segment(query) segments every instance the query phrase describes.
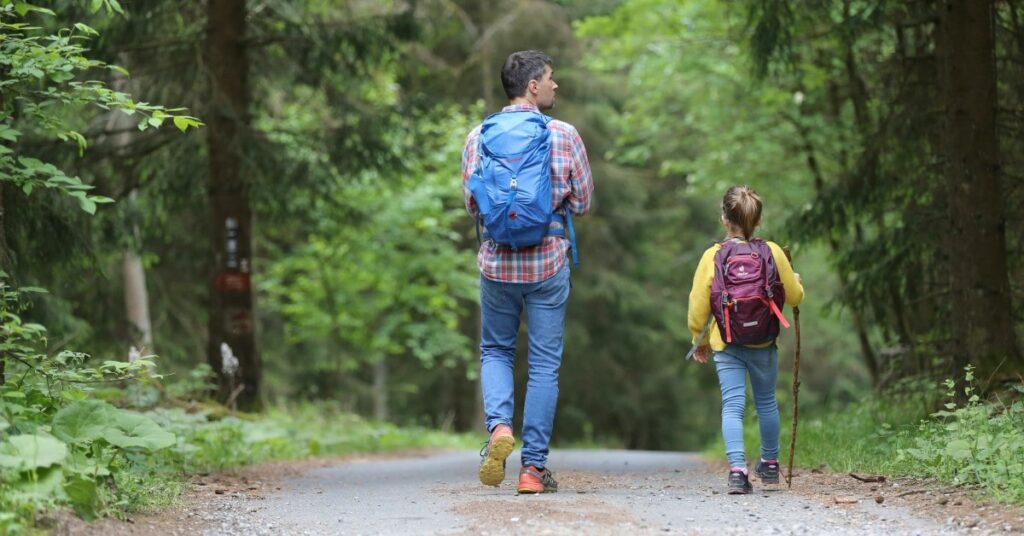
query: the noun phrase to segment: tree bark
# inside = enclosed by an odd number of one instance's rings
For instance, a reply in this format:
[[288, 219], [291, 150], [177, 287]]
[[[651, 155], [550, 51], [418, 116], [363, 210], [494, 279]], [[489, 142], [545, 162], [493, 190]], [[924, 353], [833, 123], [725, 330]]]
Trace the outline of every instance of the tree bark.
[[[144, 354], [154, 353], [152, 328], [147, 289], [145, 271], [139, 251], [141, 244], [139, 229], [136, 216], [135, 218], [138, 189], [132, 189], [124, 202], [128, 204], [127, 226], [131, 235], [130, 245], [123, 252], [122, 265], [125, 311], [130, 331], [130, 345], [142, 350]], [[120, 156], [131, 145], [134, 129], [134, 120], [122, 112], [113, 110], [109, 116], [106, 127], [109, 132], [117, 132], [111, 137], [110, 144], [113, 153]], [[112, 83], [112, 89], [132, 94], [128, 79], [119, 73], [115, 73]], [[116, 172], [126, 178], [131, 176], [132, 171], [123, 165], [120, 159], [115, 166]]]
[[132, 330], [132, 344], [140, 349], [144, 348], [146, 353], [153, 353], [153, 338], [145, 272], [141, 257], [132, 249], [126, 249], [123, 256], [124, 295], [127, 318]]
[[209, 324], [208, 358], [211, 365], [220, 375], [220, 393], [223, 399], [230, 395], [227, 391], [232, 379], [223, 373], [222, 345], [226, 344], [240, 362], [235, 381], [242, 389], [237, 398], [239, 406], [245, 409], [253, 409], [259, 406], [261, 367], [255, 344], [253, 299], [250, 281], [252, 268], [251, 252], [252, 216], [249, 204], [247, 183], [242, 174], [242, 137], [248, 126], [248, 67], [245, 41], [246, 25], [245, 0], [208, 0], [207, 64], [210, 78], [211, 99], [206, 115], [209, 157], [209, 174], [208, 191], [211, 213], [213, 257], [213, 272], [210, 279], [211, 293]]
[[1008, 277], [1004, 209], [1000, 186], [995, 114], [997, 105], [993, 0], [943, 0], [939, 6], [939, 21], [936, 33], [940, 90], [944, 107], [943, 139], [945, 175], [947, 180], [950, 229], [947, 239], [952, 293], [952, 330], [954, 337], [954, 363], [960, 366], [973, 363], [983, 387], [991, 386], [990, 381], [1009, 377], [1024, 370], [1014, 333]]
[[389, 400], [387, 388], [388, 386], [388, 371], [386, 357], [382, 356], [373, 363], [373, 405], [374, 419], [381, 421], [386, 421], [389, 417]]

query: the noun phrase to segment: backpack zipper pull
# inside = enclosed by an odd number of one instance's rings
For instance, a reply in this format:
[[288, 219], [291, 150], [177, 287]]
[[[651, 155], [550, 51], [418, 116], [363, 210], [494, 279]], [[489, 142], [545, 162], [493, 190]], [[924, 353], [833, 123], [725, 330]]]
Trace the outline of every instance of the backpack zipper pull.
[[510, 189], [517, 189], [517, 178], [515, 177], [513, 177], [510, 182]]

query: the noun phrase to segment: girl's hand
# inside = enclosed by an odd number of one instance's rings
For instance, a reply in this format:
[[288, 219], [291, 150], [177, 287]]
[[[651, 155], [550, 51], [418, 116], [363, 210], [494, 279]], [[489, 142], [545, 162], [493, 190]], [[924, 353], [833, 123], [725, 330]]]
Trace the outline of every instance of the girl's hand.
[[694, 353], [693, 357], [698, 363], [705, 364], [707, 363], [711, 352], [710, 345], [703, 345], [698, 347]]

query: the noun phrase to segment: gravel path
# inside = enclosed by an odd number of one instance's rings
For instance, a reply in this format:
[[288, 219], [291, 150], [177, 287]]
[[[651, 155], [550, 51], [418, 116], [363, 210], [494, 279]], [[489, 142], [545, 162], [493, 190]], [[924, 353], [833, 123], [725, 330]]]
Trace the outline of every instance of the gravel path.
[[549, 461], [561, 484], [558, 494], [516, 496], [512, 477], [519, 461], [515, 453], [510, 457], [508, 476], [500, 488], [484, 487], [477, 482], [475, 452], [451, 452], [410, 458], [350, 462], [312, 470], [279, 482], [272, 493], [256, 497], [239, 494], [224, 497], [197, 515], [205, 522], [207, 535], [276, 534], [455, 534], [660, 534], [927, 535], [1002, 532], [959, 527], [950, 520], [926, 518], [890, 501], [861, 500], [852, 504], [839, 504], [785, 490], [785, 486], [762, 486], [755, 480], [755, 493], [741, 497], [724, 494], [725, 475], [711, 470], [696, 454], [612, 450], [556, 450]]

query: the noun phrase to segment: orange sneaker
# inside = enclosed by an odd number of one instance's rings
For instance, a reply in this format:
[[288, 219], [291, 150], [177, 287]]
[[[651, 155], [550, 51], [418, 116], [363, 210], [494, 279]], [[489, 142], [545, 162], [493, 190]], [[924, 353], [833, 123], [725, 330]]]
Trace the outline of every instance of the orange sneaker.
[[499, 486], [505, 477], [505, 461], [514, 448], [515, 443], [511, 428], [504, 424], [499, 424], [492, 431], [489, 441], [484, 446], [480, 453], [482, 459], [479, 468], [479, 481], [485, 485]]
[[558, 484], [551, 471], [547, 469], [539, 470], [533, 466], [523, 466], [519, 475], [519, 482], [517, 490], [519, 494], [529, 494], [557, 492]]

